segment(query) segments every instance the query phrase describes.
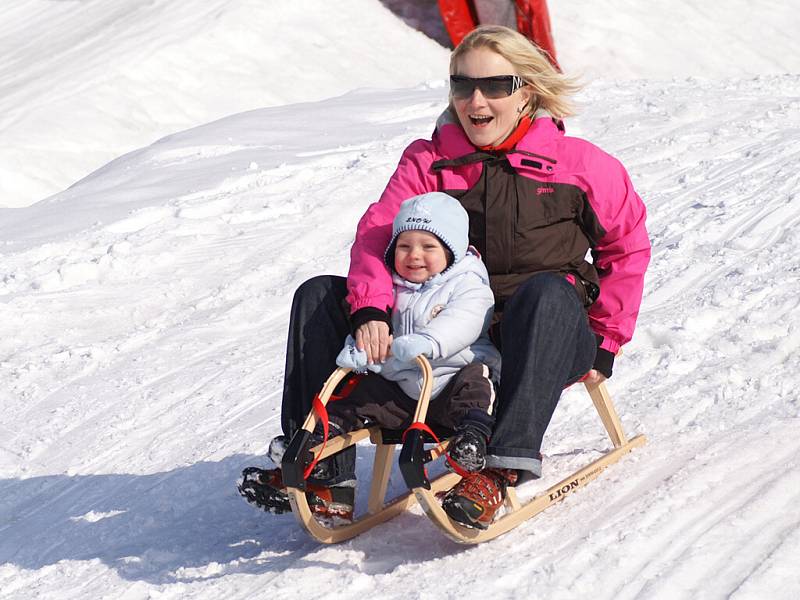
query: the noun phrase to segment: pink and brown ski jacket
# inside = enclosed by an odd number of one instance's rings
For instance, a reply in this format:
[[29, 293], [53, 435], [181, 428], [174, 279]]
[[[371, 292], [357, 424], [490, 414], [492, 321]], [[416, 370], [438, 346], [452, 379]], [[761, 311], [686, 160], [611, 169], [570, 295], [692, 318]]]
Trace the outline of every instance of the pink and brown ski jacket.
[[538, 272], [560, 272], [572, 283], [587, 308], [592, 329], [598, 335], [599, 351], [609, 368], [601, 370], [609, 374], [614, 354], [631, 338], [642, 298], [644, 274], [650, 259], [650, 244], [645, 225], [646, 209], [620, 162], [587, 141], [567, 136], [551, 117], [539, 115], [515, 148], [503, 156], [481, 151], [471, 144], [457, 121], [446, 110], [440, 119], [431, 140], [418, 140], [406, 147], [398, 166], [378, 202], [372, 204], [358, 224], [348, 278], [348, 300], [352, 313], [367, 308], [387, 311], [393, 304], [391, 276], [383, 261], [383, 253], [391, 237], [393, 219], [405, 199], [431, 191], [443, 191], [459, 199], [470, 216], [470, 244], [478, 249], [487, 266], [498, 313], [502, 313], [504, 302], [522, 282]]

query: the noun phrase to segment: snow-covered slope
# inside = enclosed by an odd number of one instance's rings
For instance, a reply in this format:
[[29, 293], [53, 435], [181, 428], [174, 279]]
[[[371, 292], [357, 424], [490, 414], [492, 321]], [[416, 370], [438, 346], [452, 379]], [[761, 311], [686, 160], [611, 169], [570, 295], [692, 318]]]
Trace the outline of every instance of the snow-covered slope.
[[153, 0], [149, 2], [92, 0], [55, 2], [51, 0], [17, 0], [4, 8], [0, 26], [0, 206], [26, 206], [59, 191], [120, 154], [151, 143], [166, 134], [249, 109], [330, 97], [358, 87], [405, 87], [445, 73], [448, 52], [422, 34], [406, 26], [376, 0], [269, 2], [258, 0]]
[[[248, 112], [179, 134], [119, 159], [64, 193], [26, 210], [0, 213], [3, 239], [0, 340], [2, 402], [0, 588], [4, 597], [206, 597], [338, 597], [478, 597], [489, 584], [493, 597], [555, 596], [606, 598], [663, 597], [793, 598], [800, 589], [794, 565], [800, 546], [800, 506], [797, 294], [800, 209], [796, 195], [800, 148], [800, 76], [774, 76], [747, 80], [650, 82], [594, 84], [582, 97], [589, 109], [570, 127], [623, 159], [648, 204], [655, 252], [638, 333], [610, 383], [628, 431], [647, 433], [650, 443], [588, 488], [518, 530], [488, 545], [464, 551], [446, 542], [417, 510], [337, 548], [321, 548], [302, 534], [291, 518], [260, 514], [238, 498], [232, 485], [241, 466], [261, 462], [268, 438], [277, 433], [287, 307], [294, 287], [312, 274], [344, 271], [355, 220], [380, 191], [408, 139], [427, 134], [446, 97], [444, 87], [391, 92], [361, 91], [318, 103]], [[586, 397], [571, 390], [558, 410], [545, 447], [548, 483], [592, 457], [608, 443]], [[311, 143], [299, 115], [311, 112], [325, 125]], [[362, 479], [371, 448], [363, 448]]]
[[[428, 134], [447, 97], [443, 79], [399, 90], [357, 90], [335, 98], [239, 113], [171, 136], [116, 159], [72, 187], [26, 209], [0, 209], [0, 599], [63, 598], [541, 598], [798, 598], [800, 592], [796, 563], [800, 550], [800, 337], [799, 333], [800, 233], [800, 74], [723, 78], [596, 80], [580, 96], [584, 112], [567, 123], [569, 133], [591, 139], [623, 160], [648, 207], [654, 254], [638, 330], [609, 384], [627, 432], [647, 434], [649, 442], [587, 487], [513, 532], [481, 547], [461, 548], [441, 537], [417, 509], [337, 547], [321, 547], [301, 532], [290, 516], [275, 517], [253, 510], [237, 496], [233, 485], [242, 466], [262, 463], [268, 440], [278, 432], [284, 344], [291, 293], [303, 280], [318, 273], [344, 273], [355, 221], [380, 192], [408, 141]], [[591, 459], [609, 444], [588, 399], [577, 388], [566, 393], [545, 440], [545, 480], [522, 488], [528, 495]], [[359, 476], [365, 484], [372, 447], [360, 452]], [[79, 9], [79, 3], [54, 3], [47, 10]]]
[[699, 2], [695, 0], [609, 0], [602, 2], [587, 0], [550, 0], [548, 4], [560, 63], [569, 72], [582, 74], [588, 79], [666, 78], [691, 76], [734, 77], [794, 73], [800, 72], [800, 38], [796, 34], [800, 24], [800, 0], [726, 0], [722, 2]]
[[[201, 0], [134, 2], [17, 0], [4, 10], [0, 26], [0, 207], [26, 206], [57, 192], [120, 154], [153, 142], [163, 135], [248, 109], [331, 97], [358, 87], [403, 87], [442, 77], [446, 70], [447, 52], [428, 37], [403, 24], [392, 12], [441, 42], [447, 38], [433, 0], [349, 0], [345, 3], [310, 0], [292, 3], [249, 0]], [[800, 72], [800, 0], [750, 2], [741, 0], [706, 5], [695, 0], [630, 1], [551, 0], [549, 4], [561, 62], [570, 73], [580, 73], [586, 80], [648, 77], [735, 76]]]

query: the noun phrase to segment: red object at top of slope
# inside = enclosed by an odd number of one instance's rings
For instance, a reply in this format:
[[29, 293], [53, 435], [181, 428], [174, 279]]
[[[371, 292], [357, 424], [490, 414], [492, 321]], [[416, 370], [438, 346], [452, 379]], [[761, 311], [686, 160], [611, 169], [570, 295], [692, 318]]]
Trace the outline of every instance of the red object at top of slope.
[[[548, 54], [551, 63], [558, 69], [558, 66], [546, 0], [515, 0], [517, 30], [535, 43]], [[479, 24], [477, 13], [473, 0], [437, 0], [444, 24], [453, 44], [456, 47], [464, 37]]]

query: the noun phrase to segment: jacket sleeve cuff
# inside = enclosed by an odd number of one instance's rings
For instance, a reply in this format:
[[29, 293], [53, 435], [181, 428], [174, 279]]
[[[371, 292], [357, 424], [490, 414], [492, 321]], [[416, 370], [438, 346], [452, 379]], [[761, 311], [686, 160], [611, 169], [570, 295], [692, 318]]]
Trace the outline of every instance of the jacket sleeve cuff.
[[355, 335], [356, 330], [362, 325], [370, 321], [379, 321], [387, 323], [391, 335], [392, 327], [390, 309], [382, 310], [371, 306], [367, 306], [352, 313], [350, 316], [351, 334]]
[[606, 378], [610, 378], [612, 376], [615, 354], [603, 348], [598, 347], [594, 363], [593, 368], [603, 374]]

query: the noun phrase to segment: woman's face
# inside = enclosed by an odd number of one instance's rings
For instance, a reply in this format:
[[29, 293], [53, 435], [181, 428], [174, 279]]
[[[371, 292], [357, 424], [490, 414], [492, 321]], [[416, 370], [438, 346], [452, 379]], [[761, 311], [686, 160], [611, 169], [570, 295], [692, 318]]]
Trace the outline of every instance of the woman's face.
[[[525, 109], [532, 93], [528, 87], [523, 87], [508, 96], [493, 99], [485, 97], [481, 88], [476, 86], [470, 97], [453, 96], [452, 101], [460, 123], [473, 145], [480, 146], [498, 145], [514, 130], [521, 115], [520, 109]], [[477, 48], [467, 52], [456, 62], [456, 75], [472, 78], [479, 78], [516, 75], [515, 69], [512, 64], [502, 56], [487, 48]]]

